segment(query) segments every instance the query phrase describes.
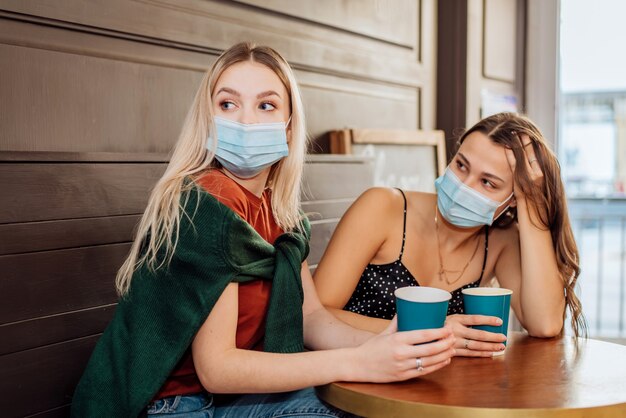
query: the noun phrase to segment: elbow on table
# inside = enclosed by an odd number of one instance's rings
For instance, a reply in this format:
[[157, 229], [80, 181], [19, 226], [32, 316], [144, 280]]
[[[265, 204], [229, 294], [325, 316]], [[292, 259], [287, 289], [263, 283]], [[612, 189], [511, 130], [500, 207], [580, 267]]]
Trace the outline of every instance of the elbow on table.
[[553, 321], [544, 321], [544, 323], [531, 327], [527, 327], [528, 334], [533, 337], [542, 338], [550, 338], [558, 336], [562, 332], [563, 326], [563, 320], [555, 320]]

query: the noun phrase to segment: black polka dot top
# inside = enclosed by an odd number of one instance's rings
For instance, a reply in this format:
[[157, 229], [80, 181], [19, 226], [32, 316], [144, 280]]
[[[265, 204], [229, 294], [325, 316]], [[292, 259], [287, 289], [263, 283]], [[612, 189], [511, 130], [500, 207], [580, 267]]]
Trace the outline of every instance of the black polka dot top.
[[[398, 288], [408, 286], [419, 286], [418, 282], [403, 264], [402, 259], [405, 243], [406, 231], [407, 202], [403, 191], [399, 189], [404, 199], [404, 220], [402, 246], [398, 259], [391, 263], [378, 265], [374, 264], [368, 264], [363, 272], [355, 290], [343, 309], [367, 316], [385, 319], [392, 319], [396, 312], [394, 291]], [[462, 296], [462, 289], [478, 287], [482, 279], [486, 263], [488, 248], [488, 228], [485, 227], [485, 248], [482, 268], [480, 277], [475, 281], [451, 292], [452, 296], [448, 306], [448, 315], [465, 313]]]

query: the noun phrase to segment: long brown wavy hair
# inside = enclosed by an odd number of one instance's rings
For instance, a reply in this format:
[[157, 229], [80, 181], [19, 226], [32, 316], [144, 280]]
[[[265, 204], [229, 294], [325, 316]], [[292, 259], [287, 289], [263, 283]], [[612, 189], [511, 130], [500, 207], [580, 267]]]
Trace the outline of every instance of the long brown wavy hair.
[[[550, 230], [558, 267], [563, 283], [566, 305], [563, 315], [564, 319], [569, 308], [571, 316], [571, 327], [576, 337], [587, 334], [587, 326], [582, 311], [582, 305], [575, 293], [575, 287], [580, 273], [579, 254], [569, 219], [566, 196], [560, 172], [560, 166], [555, 155], [548, 146], [544, 137], [536, 125], [529, 118], [513, 113], [504, 112], [490, 116], [480, 121], [464, 133], [459, 140], [459, 145], [473, 132], [483, 133], [495, 143], [512, 150], [516, 161], [514, 177], [522, 192], [538, 209], [541, 225], [537, 225]], [[538, 163], [543, 173], [543, 184], [540, 188], [533, 182], [526, 166], [526, 155], [520, 138], [526, 134], [530, 140]], [[511, 207], [494, 222], [494, 227], [507, 228], [517, 221], [517, 208]]]

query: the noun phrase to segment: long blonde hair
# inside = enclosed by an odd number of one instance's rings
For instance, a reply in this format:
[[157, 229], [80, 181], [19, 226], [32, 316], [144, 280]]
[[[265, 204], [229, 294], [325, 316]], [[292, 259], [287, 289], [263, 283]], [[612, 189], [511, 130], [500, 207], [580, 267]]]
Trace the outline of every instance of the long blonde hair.
[[[299, 90], [294, 74], [286, 60], [272, 48], [245, 42], [233, 46], [221, 54], [203, 78], [183, 125], [182, 130], [166, 170], [153, 189], [145, 211], [140, 221], [128, 256], [117, 273], [116, 286], [118, 293], [122, 296], [128, 292], [134, 271], [143, 264], [154, 270], [166, 266], [172, 258], [178, 239], [182, 204], [181, 194], [196, 187], [195, 183], [184, 180], [196, 178], [209, 168], [220, 165], [214, 158], [214, 153], [207, 149], [209, 138], [213, 141], [211, 149], [215, 149], [216, 135], [211, 135], [215, 130], [213, 123], [212, 98], [217, 81], [225, 70], [236, 63], [251, 61], [265, 65], [278, 76], [290, 96], [291, 110], [289, 155], [273, 166], [268, 179], [268, 187], [272, 188], [271, 201], [275, 221], [285, 232], [301, 226], [300, 197], [302, 173], [307, 146], [307, 140], [303, 108]], [[157, 256], [160, 249], [165, 252]]]
[[[566, 305], [571, 314], [571, 326], [576, 336], [586, 335], [586, 322], [582, 313], [582, 305], [574, 290], [580, 273], [579, 254], [569, 218], [565, 190], [560, 173], [560, 166], [555, 155], [548, 146], [539, 128], [529, 118], [513, 113], [503, 112], [486, 118], [480, 121], [462, 135], [459, 144], [473, 132], [482, 132], [494, 142], [512, 150], [516, 160], [514, 176], [524, 194], [539, 210], [541, 226], [550, 230], [558, 268], [562, 279]], [[520, 141], [522, 135], [528, 135], [538, 163], [544, 175], [543, 187], [537, 187], [531, 179], [526, 167], [526, 156]], [[517, 221], [517, 208], [511, 207], [494, 223], [495, 227], [505, 228]]]

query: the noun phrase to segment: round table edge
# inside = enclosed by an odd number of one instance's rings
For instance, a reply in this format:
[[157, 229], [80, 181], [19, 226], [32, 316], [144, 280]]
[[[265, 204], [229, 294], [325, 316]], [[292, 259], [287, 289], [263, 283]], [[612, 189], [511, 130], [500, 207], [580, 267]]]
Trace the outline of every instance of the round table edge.
[[343, 387], [338, 383], [331, 383], [326, 385], [316, 387], [316, 393], [320, 399], [342, 410], [365, 417], [414, 417], [417, 412], [433, 418], [498, 418], [502, 417], [513, 418], [559, 418], [563, 417], [572, 418], [580, 418], [592, 416], [596, 418], [620, 418], [626, 416], [626, 403], [575, 408], [492, 408], [456, 406], [406, 401], [382, 397], [372, 397]]

